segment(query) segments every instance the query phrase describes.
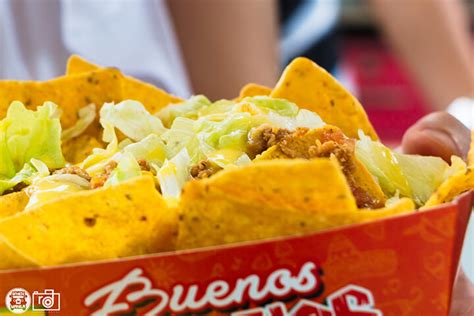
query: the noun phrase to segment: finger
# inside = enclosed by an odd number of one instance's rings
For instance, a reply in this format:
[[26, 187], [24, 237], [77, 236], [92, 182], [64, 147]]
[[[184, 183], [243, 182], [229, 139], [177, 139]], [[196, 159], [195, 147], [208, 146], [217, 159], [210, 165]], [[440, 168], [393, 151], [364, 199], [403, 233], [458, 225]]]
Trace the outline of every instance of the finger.
[[449, 162], [452, 155], [456, 155], [465, 158], [469, 149], [470, 137], [470, 131], [458, 120], [446, 112], [435, 112], [424, 117], [407, 130], [402, 140], [402, 152], [410, 154], [415, 154], [431, 156], [437, 156]]
[[468, 278], [465, 274], [461, 268], [456, 279], [453, 290], [452, 297], [450, 316], [474, 315], [474, 285]]

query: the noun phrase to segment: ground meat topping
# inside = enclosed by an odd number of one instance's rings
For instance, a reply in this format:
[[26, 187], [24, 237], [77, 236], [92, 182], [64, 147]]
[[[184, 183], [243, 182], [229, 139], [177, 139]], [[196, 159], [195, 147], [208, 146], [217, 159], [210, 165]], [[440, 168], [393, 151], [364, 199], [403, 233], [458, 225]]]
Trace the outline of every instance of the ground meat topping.
[[299, 129], [292, 133], [284, 136], [278, 143], [279, 149], [289, 158], [300, 158], [309, 159], [321, 157], [329, 157], [334, 156], [340, 164], [347, 181], [355, 198], [359, 208], [376, 208], [383, 207], [383, 201], [374, 198], [358, 183], [354, 177], [354, 171], [356, 167], [355, 162], [355, 140], [346, 137], [339, 129], [328, 128], [319, 133], [311, 133], [306, 129]]
[[54, 171], [53, 174], [71, 174], [76, 175], [88, 181], [91, 181], [91, 177], [87, 172], [87, 171], [77, 166], [70, 166], [68, 167], [67, 167], [60, 169]]
[[96, 176], [92, 177], [91, 182], [91, 187], [92, 189], [96, 189], [102, 187], [108, 179], [113, 170], [117, 167], [117, 162], [115, 161], [110, 161], [104, 168], [104, 172]]
[[17, 184], [12, 188], [4, 191], [2, 195], [1, 193], [0, 196], [5, 195], [22, 191], [22, 190], [28, 186], [26, 183], [22, 182], [21, 182]]
[[139, 158], [138, 163], [142, 171], [151, 171], [151, 168], [149, 164], [146, 160], [142, 159], [140, 159]]
[[202, 160], [197, 164], [191, 167], [190, 172], [191, 176], [194, 178], [199, 179], [208, 178], [219, 171], [221, 169], [220, 168], [212, 164], [210, 161], [206, 160]]
[[247, 145], [249, 156], [254, 157], [263, 152], [267, 149], [275, 145], [284, 139], [285, 136], [291, 134], [291, 131], [281, 128], [273, 127], [266, 125], [262, 125], [254, 130], [249, 136], [249, 140]]

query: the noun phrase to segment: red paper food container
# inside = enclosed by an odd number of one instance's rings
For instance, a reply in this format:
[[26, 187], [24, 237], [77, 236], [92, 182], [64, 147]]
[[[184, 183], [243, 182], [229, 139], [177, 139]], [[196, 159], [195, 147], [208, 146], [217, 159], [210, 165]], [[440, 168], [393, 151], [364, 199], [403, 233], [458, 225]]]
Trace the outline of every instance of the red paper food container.
[[[30, 315], [183, 315], [294, 316], [314, 315], [323, 316], [360, 315], [447, 315], [464, 236], [474, 199], [474, 191], [465, 194], [454, 202], [427, 210], [373, 222], [295, 237], [285, 237], [255, 242], [100, 262], [15, 271], [0, 272], [0, 305], [5, 307], [0, 315], [10, 315], [6, 308], [8, 299], [17, 299], [19, 303], [30, 302], [36, 311], [29, 311]], [[19, 287], [21, 292], [10, 292]]]

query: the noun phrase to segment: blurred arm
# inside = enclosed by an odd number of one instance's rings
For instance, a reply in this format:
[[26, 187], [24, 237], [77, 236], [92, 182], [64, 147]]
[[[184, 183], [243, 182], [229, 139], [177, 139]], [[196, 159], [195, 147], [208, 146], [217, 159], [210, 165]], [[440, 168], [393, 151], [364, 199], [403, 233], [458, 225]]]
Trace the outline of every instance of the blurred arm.
[[436, 0], [402, 0], [398, 1], [388, 0], [370, 0], [370, 4], [391, 46], [411, 72], [428, 101], [436, 109], [444, 109], [456, 98], [462, 96], [474, 97], [474, 57], [469, 30], [468, 20], [460, 1]]
[[275, 85], [279, 65], [278, 48], [278, 32], [276, 4], [274, 0], [244, 1], [240, 0], [168, 0], [168, 5], [172, 16], [194, 92], [204, 94], [214, 100], [221, 98], [231, 98], [237, 96], [241, 87], [247, 83], [252, 82], [270, 86]]

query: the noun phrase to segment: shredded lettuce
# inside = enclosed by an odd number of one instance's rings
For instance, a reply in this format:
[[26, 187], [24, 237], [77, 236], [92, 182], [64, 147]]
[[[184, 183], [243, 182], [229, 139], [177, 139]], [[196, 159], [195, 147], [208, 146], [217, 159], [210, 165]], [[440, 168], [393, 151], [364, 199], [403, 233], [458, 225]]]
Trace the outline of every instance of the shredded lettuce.
[[35, 168], [31, 163], [32, 160], [41, 162], [49, 169], [61, 168], [66, 164], [61, 150], [61, 128], [59, 117], [60, 113], [56, 105], [50, 102], [46, 102], [43, 106], [39, 106], [36, 111], [29, 110], [20, 102], [15, 101], [9, 106], [6, 117], [0, 123], [0, 194], [31, 177], [34, 172]]
[[356, 144], [356, 157], [362, 162], [372, 175], [376, 177], [382, 189], [387, 196], [393, 196], [398, 191], [401, 196], [410, 197], [412, 196], [412, 192], [407, 180], [402, 171], [399, 163], [397, 159], [393, 154], [391, 150], [379, 142], [373, 141], [359, 130], [359, 140]]
[[169, 160], [166, 160], [161, 168], [158, 170], [157, 175], [159, 182], [162, 194], [164, 198], [169, 200], [170, 203], [175, 203], [178, 198], [180, 197], [181, 191], [185, 183], [191, 178], [189, 172], [189, 168], [191, 160], [189, 155], [186, 149], [182, 149], [176, 156]]
[[203, 107], [200, 109], [198, 117], [201, 117], [210, 115], [227, 113], [231, 111], [235, 108], [236, 104], [234, 101], [228, 100], [219, 100], [206, 107]]
[[103, 141], [109, 144], [107, 146], [105, 149], [99, 148], [94, 148], [92, 154], [87, 157], [80, 165], [80, 167], [86, 170], [90, 175], [94, 175], [101, 172], [105, 166], [112, 160], [114, 160], [114, 156], [119, 153], [119, 148], [118, 139], [113, 125], [109, 122], [101, 118], [101, 124], [104, 128], [103, 135]]
[[169, 127], [173, 124], [174, 120], [178, 117], [196, 119], [199, 117], [201, 111], [205, 110], [207, 107], [211, 106], [211, 102], [204, 96], [200, 95], [196, 95], [187, 100], [183, 101], [182, 103], [172, 104], [169, 105], [160, 110], [157, 114], [155, 115], [161, 119], [165, 126]]
[[255, 105], [261, 109], [267, 111], [271, 110], [276, 113], [283, 116], [292, 117], [296, 116], [298, 112], [298, 106], [292, 102], [282, 99], [273, 98], [266, 96], [256, 96], [254, 97], [248, 97], [243, 99], [242, 102], [247, 102]]
[[[90, 175], [95, 175], [101, 172], [110, 161], [122, 161], [124, 155], [131, 155], [136, 160], [141, 159], [161, 165], [166, 158], [166, 153], [167, 149], [158, 134], [165, 130], [158, 118], [154, 118], [147, 122], [150, 124], [149, 128], [144, 127], [139, 133], [137, 128], [134, 133], [129, 133], [128, 136], [134, 135], [141, 139], [137, 141], [129, 138], [124, 139], [119, 144], [117, 135], [115, 131], [115, 127], [119, 128], [125, 126], [120, 121], [115, 119], [111, 113], [117, 110], [109, 108], [113, 104], [108, 104], [109, 110], [104, 111], [108, 113], [102, 117], [103, 111], [101, 111], [101, 117], [100, 122], [104, 129], [103, 140], [108, 143], [106, 149], [95, 148], [90, 156], [86, 158], [80, 166], [85, 169]], [[132, 123], [121, 131], [126, 133], [132, 129], [132, 126], [139, 121]], [[159, 122], [157, 127], [152, 124], [155, 119]], [[143, 109], [147, 114], [142, 116], [150, 116], [143, 107]], [[141, 103], [137, 107], [142, 108]], [[145, 135], [147, 129], [149, 134]], [[139, 116], [138, 114], [135, 118], [136, 120]], [[118, 110], [121, 111], [122, 105]], [[111, 123], [114, 122], [119, 125]], [[124, 106], [128, 103], [124, 103]]]
[[269, 120], [272, 126], [294, 130], [299, 127], [314, 128], [320, 128], [326, 125], [322, 119], [315, 113], [305, 109], [300, 109], [295, 117], [289, 117], [280, 115], [272, 111], [269, 112], [268, 115]]
[[433, 157], [414, 155], [409, 155], [394, 153], [394, 155], [399, 163], [402, 172], [406, 178], [412, 191], [412, 197], [417, 205], [423, 205], [429, 198], [436, 189], [443, 181], [445, 172], [449, 166], [444, 160], [438, 157]]
[[130, 144], [123, 148], [123, 152], [126, 154], [131, 154], [134, 158], [138, 160], [142, 159], [150, 163], [153, 163], [159, 166], [161, 166], [166, 158], [166, 149], [165, 145], [161, 139], [156, 134], [151, 134], [143, 139], [139, 142]]
[[0, 176], [0, 194], [4, 193], [5, 191], [10, 189], [21, 183], [26, 183], [24, 184], [29, 185], [36, 180], [44, 177], [49, 176], [50, 173], [48, 167], [42, 162], [36, 159], [31, 159], [31, 161], [25, 164], [23, 168], [11, 179], [2, 179]]
[[135, 157], [130, 153], [124, 153], [119, 159], [117, 167], [114, 169], [104, 185], [106, 187], [117, 184], [136, 177], [139, 177], [142, 173], [141, 169]]
[[139, 101], [126, 100], [116, 105], [109, 103], [103, 105], [100, 111], [101, 120], [105, 120], [119, 130], [125, 135], [134, 141], [138, 141], [151, 134], [161, 135], [165, 130], [165, 129], [160, 119], [150, 114]]
[[184, 118], [177, 118], [169, 131], [162, 136], [166, 143], [168, 149], [169, 157], [173, 157], [178, 152], [184, 148], [186, 148], [191, 158], [192, 163], [196, 163], [208, 157], [211, 153], [222, 149], [239, 151], [242, 155], [245, 151], [249, 131], [253, 128], [260, 125], [264, 122], [260, 116], [253, 116], [246, 112], [232, 112], [227, 114], [224, 118], [217, 120], [215, 116], [211, 115], [202, 117], [197, 120], [192, 120]]
[[62, 137], [61, 137], [63, 141], [71, 139], [80, 135], [92, 124], [96, 117], [96, 108], [95, 104], [89, 104], [87, 107], [81, 108], [78, 112], [78, 119], [75, 125], [67, 129], [62, 132]]
[[1, 146], [2, 166], [1, 175], [11, 177], [33, 158], [40, 160], [46, 164], [50, 169], [63, 167], [65, 163], [61, 150], [61, 125], [58, 117], [59, 113], [56, 105], [50, 102], [46, 102], [43, 106], [39, 106], [36, 111], [27, 110], [21, 102], [13, 102], [10, 106], [7, 112], [6, 118], [0, 122], [0, 139], [3, 143]]
[[216, 122], [206, 121], [206, 117], [199, 119], [200, 126], [198, 134], [198, 138], [200, 139], [213, 148], [218, 149], [228, 148], [236, 150], [244, 151], [246, 147], [247, 136], [250, 129], [261, 124], [260, 121], [255, 122], [254, 118], [251, 114], [244, 112], [238, 113], [230, 113], [225, 119], [220, 122]]
[[213, 163], [222, 168], [224, 168], [229, 165], [245, 165], [250, 163], [250, 159], [247, 154], [239, 150], [229, 149], [221, 149], [213, 152], [208, 156], [208, 160]]
[[193, 160], [197, 160], [203, 157], [199, 157], [199, 143], [196, 137], [195, 124], [196, 121], [188, 118], [182, 117], [177, 117], [173, 122], [170, 129], [161, 135], [161, 137], [166, 144], [167, 156], [169, 158], [171, 158], [178, 154], [183, 148], [189, 149], [190, 156], [193, 157]]
[[455, 170], [462, 167], [455, 159], [452, 168], [439, 157], [431, 157], [415, 155], [409, 155], [393, 152], [378, 141], [373, 141], [359, 130], [359, 136], [360, 140], [356, 144], [356, 156], [362, 162], [372, 175], [376, 177], [382, 189], [387, 196], [391, 197], [398, 194], [402, 197], [408, 197], [413, 199], [417, 205], [423, 205], [446, 177], [450, 170]]

